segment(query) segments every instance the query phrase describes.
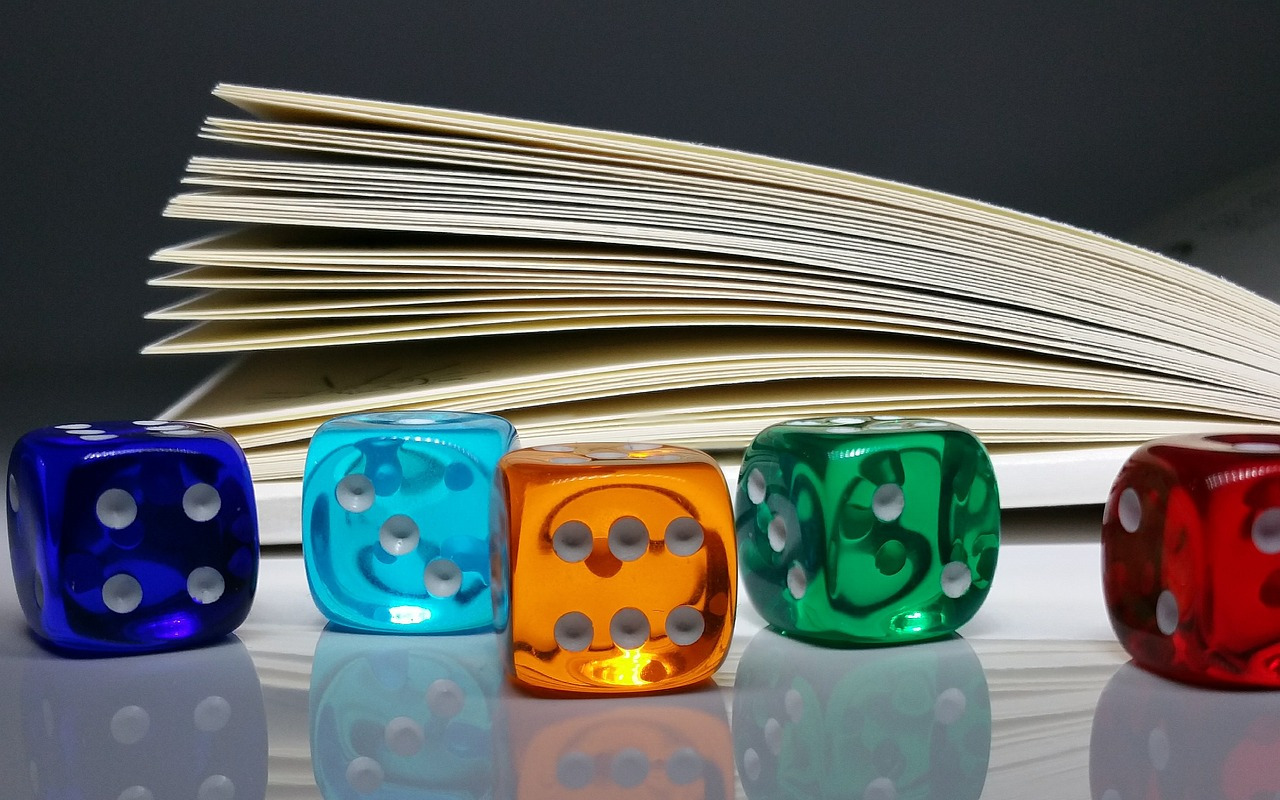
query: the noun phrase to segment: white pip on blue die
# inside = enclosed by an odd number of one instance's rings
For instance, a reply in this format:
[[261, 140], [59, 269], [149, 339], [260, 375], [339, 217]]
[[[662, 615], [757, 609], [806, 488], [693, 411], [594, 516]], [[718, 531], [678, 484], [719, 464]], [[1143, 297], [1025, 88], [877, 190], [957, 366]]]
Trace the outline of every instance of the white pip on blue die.
[[303, 487], [302, 534], [305, 566], [311, 593], [319, 609], [335, 626], [356, 630], [403, 633], [467, 633], [493, 629], [495, 614], [505, 617], [505, 593], [494, 593], [489, 533], [506, 515], [494, 486], [494, 471], [501, 456], [518, 446], [516, 431], [509, 421], [493, 415], [443, 411], [370, 412], [336, 418], [320, 425], [309, 445]]

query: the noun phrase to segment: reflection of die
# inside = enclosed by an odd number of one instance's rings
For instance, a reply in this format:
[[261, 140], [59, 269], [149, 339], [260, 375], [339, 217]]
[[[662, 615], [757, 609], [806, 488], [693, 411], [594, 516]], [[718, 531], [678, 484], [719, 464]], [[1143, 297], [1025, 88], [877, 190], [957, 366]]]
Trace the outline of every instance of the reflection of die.
[[724, 659], [732, 632], [736, 587], [731, 508], [721, 469], [710, 456], [695, 450], [669, 446], [629, 444], [578, 444], [530, 448], [509, 453], [499, 464], [510, 513], [509, 566], [511, 658], [516, 681], [540, 689], [594, 692], [656, 690], [686, 686], [709, 677]]
[[319, 426], [309, 446], [303, 492], [303, 547], [309, 586], [319, 609], [333, 622], [349, 628], [378, 631], [450, 633], [490, 629], [493, 623], [489, 537], [493, 515], [493, 472], [499, 458], [515, 444], [515, 431], [507, 421], [490, 415], [434, 411], [373, 413], [336, 418]]
[[458, 799], [493, 797], [495, 761], [500, 758], [492, 736], [498, 711], [497, 693], [502, 677], [497, 640], [494, 635], [418, 638], [325, 631], [318, 642], [313, 662], [310, 696], [310, 737], [313, 767], [317, 784], [325, 800], [438, 796]]
[[33, 659], [27, 663], [21, 689], [23, 726], [34, 797], [145, 800], [174, 797], [214, 800], [264, 797], [267, 777], [267, 734], [262, 693], [255, 669], [244, 645], [234, 638], [197, 650], [107, 660]]
[[509, 692], [504, 705], [510, 744], [510, 769], [505, 773], [511, 784], [501, 795], [516, 800], [567, 800], [667, 798], [671, 800], [698, 800], [734, 797], [733, 757], [723, 695], [717, 687], [711, 686], [677, 694], [575, 699], [550, 699]]
[[1134, 451], [1115, 481], [1105, 510], [1102, 531], [1104, 594], [1112, 624], [1122, 645], [1140, 665], [1175, 679], [1210, 684], [1280, 687], [1280, 477], [1280, 435], [1220, 435], [1171, 437], [1150, 442]]
[[771, 426], [758, 435], [744, 455], [737, 496], [737, 527], [744, 585], [754, 605], [769, 623], [794, 634], [825, 640], [864, 643], [905, 642], [947, 635], [971, 618], [986, 597], [995, 568], [999, 537], [999, 503], [992, 465], [983, 445], [968, 430], [943, 421], [861, 417], [801, 420]]
[[142, 652], [206, 642], [228, 634], [244, 620], [251, 606], [258, 571], [258, 538], [251, 480], [243, 454], [231, 436], [219, 429], [191, 423], [146, 420], [129, 423], [74, 423], [30, 432], [21, 438], [11, 454], [7, 484], [11, 560], [20, 602], [32, 629], [42, 638], [64, 648], [104, 652]]
[[735, 754], [744, 788], [750, 800], [906, 797], [975, 800], [982, 794], [989, 760], [992, 722], [989, 694], [981, 664], [967, 642], [957, 637], [907, 648], [833, 649], [818, 647], [765, 630], [751, 639], [738, 665], [732, 718]]
[[1094, 716], [1089, 749], [1089, 776], [1093, 800], [1122, 800], [1126, 798], [1215, 798], [1246, 800], [1276, 797], [1280, 791], [1280, 696], [1273, 693], [1233, 692], [1181, 685], [1156, 677], [1129, 663], [1117, 670], [1099, 698]]

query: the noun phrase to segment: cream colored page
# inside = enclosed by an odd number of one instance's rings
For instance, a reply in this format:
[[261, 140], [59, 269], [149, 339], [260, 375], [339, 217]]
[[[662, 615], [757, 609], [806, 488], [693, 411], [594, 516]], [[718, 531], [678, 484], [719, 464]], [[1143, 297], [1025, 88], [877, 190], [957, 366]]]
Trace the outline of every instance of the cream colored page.
[[[1093, 257], [1106, 260], [1106, 271], [1114, 280], [1128, 280], [1127, 272], [1135, 272], [1157, 279], [1145, 282], [1148, 289], [1158, 294], [1165, 284], [1175, 292], [1184, 284], [1205, 293], [1226, 292], [1245, 315], [1270, 307], [1265, 301], [1193, 269], [1129, 246], [1033, 218], [1024, 218], [1016, 231], [1000, 224], [1003, 239], [1019, 232], [1027, 235], [1019, 238], [1018, 252], [1032, 252], [1034, 242], [1073, 247], [1072, 261], [1087, 261]], [[939, 210], [953, 214], [959, 209], [981, 206], [938, 195], [922, 206], [914, 202], [894, 203], [894, 197], [876, 194], [876, 204], [896, 206], [896, 213], [905, 217], [896, 227], [940, 232], [947, 241], [969, 235], [963, 226], [952, 225], [948, 214], [938, 214]], [[992, 208], [970, 219], [963, 214], [956, 218], [965, 221], [977, 221], [986, 229], [1005, 220], [1003, 215], [992, 216]], [[745, 195], [754, 196], [754, 186], [738, 183], [727, 190], [733, 198]], [[699, 192], [711, 194], [716, 189], [715, 182], [704, 178], [694, 180]], [[803, 196], [787, 196], [783, 207], [790, 211], [808, 202]], [[562, 157], [559, 166], [543, 166], [562, 174], [571, 174]], [[650, 185], [670, 176], [651, 169]], [[1261, 320], [1275, 320], [1274, 311], [1261, 314]], [[911, 201], [918, 200], [922, 194], [909, 192], [905, 196]], [[1162, 267], [1155, 270], [1141, 268], [1154, 261]], [[930, 216], [919, 218], [927, 207], [935, 211]], [[823, 205], [821, 211], [830, 214], [832, 207]], [[866, 180], [861, 176], [848, 176], [859, 180], [854, 185]], [[986, 249], [989, 245], [979, 242], [980, 249]], [[803, 176], [793, 176], [801, 184]]]
[[[177, 197], [169, 212], [186, 217], [267, 222], [309, 222], [340, 226], [371, 227], [429, 227], [460, 232], [492, 231], [637, 243], [656, 241], [749, 254], [762, 249], [819, 263], [839, 263], [842, 244], [821, 237], [801, 236], [784, 242], [770, 238], [770, 229], [758, 223], [698, 220], [704, 224], [695, 228], [685, 219], [638, 213], [609, 218], [607, 227], [585, 215], [523, 217], [519, 209], [479, 206], [466, 210], [426, 211], [331, 198], [304, 201], [278, 198], [237, 199], [219, 195]], [[1242, 364], [1245, 371], [1260, 367], [1268, 373], [1258, 378], [1273, 386], [1280, 366], [1280, 337], [1274, 350], [1238, 336], [1237, 308], [1216, 313], [1206, 300], [1194, 321], [1187, 315], [1169, 314], [1166, 302], [1129, 307], [1127, 315], [1117, 313], [1126, 307], [1124, 286], [1108, 286], [1092, 302], [1071, 307], [1061, 293], [1036, 290], [1054, 284], [1045, 277], [1039, 282], [1025, 273], [1030, 260], [1019, 271], [987, 274], [970, 262], [952, 274], [969, 276], [958, 286], [953, 276], [937, 286], [999, 301], [1003, 295], [986, 287], [1016, 285], [1024, 288], [1015, 299], [1019, 305], [1055, 313], [1065, 310], [1100, 332], [1113, 327], [1141, 331], [1140, 341], [1149, 336], [1202, 352], [1219, 352]], [[1078, 296], [1085, 297], [1092, 293], [1079, 289]]]
[[[1031, 399], [1044, 387], [1129, 397], [1133, 403], [1154, 402], [1175, 409], [1204, 412], [1222, 408], [1228, 395], [1213, 388], [1173, 379], [1145, 376], [978, 347], [947, 346], [924, 338], [808, 335], [801, 333], [776, 337], [744, 332], [707, 338], [695, 331], [649, 330], [641, 337], [618, 331], [491, 340], [470, 339], [440, 347], [429, 343], [360, 348], [337, 360], [328, 351], [264, 353], [249, 357], [197, 403], [182, 410], [221, 425], [344, 413], [376, 408], [439, 404], [489, 410], [699, 385], [821, 378], [834, 381], [857, 375], [870, 386], [875, 379], [907, 380], [917, 378], [1003, 382]], [[946, 383], [914, 385], [925, 397], [936, 396]], [[1276, 413], [1260, 402], [1246, 409], [1254, 417]], [[899, 388], [897, 398], [912, 399]], [[791, 391], [786, 385], [768, 391]]]

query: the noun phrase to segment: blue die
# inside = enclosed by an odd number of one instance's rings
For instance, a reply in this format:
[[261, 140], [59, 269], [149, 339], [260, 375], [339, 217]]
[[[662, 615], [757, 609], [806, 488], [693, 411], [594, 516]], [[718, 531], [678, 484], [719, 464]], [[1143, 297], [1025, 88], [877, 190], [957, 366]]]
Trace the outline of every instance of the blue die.
[[337, 418], [320, 425], [309, 446], [303, 488], [303, 553], [309, 585], [317, 606], [336, 625], [362, 631], [456, 633], [491, 629], [495, 613], [491, 587], [490, 529], [495, 519], [505, 518], [493, 487], [494, 470], [500, 457], [516, 446], [516, 432], [508, 421], [491, 415], [434, 411], [368, 413]]
[[7, 482], [8, 527], [11, 559], [19, 600], [31, 628], [42, 639], [58, 647], [79, 651], [133, 653], [170, 649], [212, 641], [233, 631], [247, 616], [255, 591], [259, 558], [257, 526], [251, 479], [244, 456], [232, 437], [220, 429], [193, 423], [147, 420], [135, 422], [75, 423], [32, 431], [21, 438], [11, 453]]

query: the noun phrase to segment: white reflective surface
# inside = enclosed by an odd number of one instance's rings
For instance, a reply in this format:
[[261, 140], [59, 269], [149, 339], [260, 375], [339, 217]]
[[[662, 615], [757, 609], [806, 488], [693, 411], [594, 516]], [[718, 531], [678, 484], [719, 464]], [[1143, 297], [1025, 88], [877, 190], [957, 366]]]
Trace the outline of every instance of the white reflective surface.
[[6, 564], [0, 579], [0, 760], [0, 798], [182, 798], [246, 800], [402, 798], [728, 798], [1020, 798], [1122, 800], [1160, 796], [1270, 798], [1280, 792], [1280, 693], [1222, 693], [1180, 687], [1136, 670], [1110, 635], [1098, 590], [1096, 544], [1027, 545], [1015, 539], [1004, 547], [992, 596], [961, 638], [899, 648], [848, 650], [813, 647], [762, 629], [751, 608], [743, 606], [731, 655], [711, 685], [680, 694], [633, 698], [546, 699], [522, 694], [504, 681], [496, 637], [401, 637], [328, 632], [309, 595], [298, 556], [267, 557], [255, 609], [236, 637], [212, 648], [136, 658], [64, 659], [44, 652], [27, 637]]

